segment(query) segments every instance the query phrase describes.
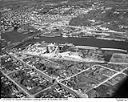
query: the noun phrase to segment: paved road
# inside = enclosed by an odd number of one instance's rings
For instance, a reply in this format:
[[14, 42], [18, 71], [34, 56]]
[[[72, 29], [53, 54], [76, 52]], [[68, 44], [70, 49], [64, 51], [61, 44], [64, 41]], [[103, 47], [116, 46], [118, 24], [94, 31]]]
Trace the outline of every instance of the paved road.
[[37, 69], [33, 66], [30, 65], [26, 63], [22, 60], [18, 58], [14, 55], [12, 54], [8, 54], [11, 56], [25, 65], [32, 69], [35, 69], [38, 73], [42, 75], [47, 79], [52, 82], [53, 78], [52, 78], [43, 72], [38, 69]]
[[27, 97], [33, 98], [33, 95], [31, 95], [24, 89], [12, 79], [6, 74], [2, 72], [2, 74], [6, 77], [18, 87], [26, 94], [29, 96]]
[[[122, 72], [127, 69], [127, 67], [125, 68], [121, 71], [120, 72], [113, 69], [111, 69], [107, 67], [105, 67], [101, 65], [94, 65], [90, 67], [99, 66], [100, 66], [106, 69], [108, 69], [115, 72], [115, 74], [109, 77], [105, 80], [94, 87], [93, 87], [86, 91], [86, 93], [94, 88], [96, 88], [105, 83], [109, 80], [113, 78], [119, 74], [123, 74], [126, 75], [126, 74]], [[53, 80], [53, 78], [52, 78], [43, 72], [38, 69], [37, 69], [33, 66], [30, 65], [26, 63], [21, 59], [16, 57], [16, 55], [12, 54], [8, 54], [11, 56], [15, 59], [19, 61], [25, 65], [33, 69], [34, 69], [39, 73], [44, 76], [52, 82]], [[74, 93], [78, 93], [80, 96], [81, 97], [82, 97], [80, 93], [74, 90], [73, 90], [67, 86], [60, 82], [64, 81], [62, 80], [61, 81], [56, 79], [57, 83], [61, 84], [63, 86], [70, 91], [72, 90]], [[28, 97], [34, 97], [32, 96], [25, 90], [14, 81], [8, 76], [5, 74], [4, 75], [14, 83], [20, 88], [28, 95], [30, 96]], [[63, 79], [66, 80], [67, 80], [71, 78], [72, 77], [74, 77], [80, 74], [85, 71], [86, 71], [91, 67], [88, 68], [84, 70], [82, 70], [78, 73], [66, 78], [67, 79]], [[35, 93], [35, 95], [36, 95], [43, 91], [42, 89], [40, 92]], [[51, 87], [51, 86], [47, 88], [45, 89], [47, 89]]]
[[105, 83], [119, 74], [122, 74], [125, 69], [126, 69], [128, 68], [124, 68], [122, 71], [118, 72], [107, 79], [94, 87], [87, 91], [86, 93], [94, 88], [96, 88]]

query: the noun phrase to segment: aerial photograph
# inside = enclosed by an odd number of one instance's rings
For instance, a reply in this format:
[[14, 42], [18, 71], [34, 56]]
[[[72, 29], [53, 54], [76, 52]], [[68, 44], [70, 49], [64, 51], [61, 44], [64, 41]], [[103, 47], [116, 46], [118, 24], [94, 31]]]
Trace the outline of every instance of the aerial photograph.
[[128, 98], [128, 0], [0, 0], [0, 60], [1, 93], [1, 98], [46, 98], [67, 98], [65, 99], [74, 98]]

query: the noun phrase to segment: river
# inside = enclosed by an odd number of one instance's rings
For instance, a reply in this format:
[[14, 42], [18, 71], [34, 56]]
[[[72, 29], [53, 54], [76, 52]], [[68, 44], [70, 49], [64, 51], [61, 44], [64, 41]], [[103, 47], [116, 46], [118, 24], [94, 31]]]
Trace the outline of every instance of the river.
[[[90, 46], [94, 47], [107, 48], [114, 48], [119, 49], [128, 50], [128, 42], [121, 41], [105, 40], [101, 39], [97, 39], [93, 37], [87, 38], [78, 38], [70, 37], [66, 38], [58, 36], [54, 37], [47, 37], [43, 36], [38, 39], [32, 39], [28, 41], [33, 42], [38, 42], [45, 41], [49, 43], [57, 43], [61, 44], [66, 43], [71, 43], [77, 46]], [[31, 35], [30, 34], [29, 35], [27, 34], [24, 35], [24, 34], [14, 32], [8, 33], [10, 32], [2, 34], [2, 38], [8, 41], [10, 41], [14, 43], [15, 42], [19, 42], [23, 40], [25, 38], [29, 36]], [[32, 35], [35, 34], [34, 32], [33, 34], [31, 34]]]

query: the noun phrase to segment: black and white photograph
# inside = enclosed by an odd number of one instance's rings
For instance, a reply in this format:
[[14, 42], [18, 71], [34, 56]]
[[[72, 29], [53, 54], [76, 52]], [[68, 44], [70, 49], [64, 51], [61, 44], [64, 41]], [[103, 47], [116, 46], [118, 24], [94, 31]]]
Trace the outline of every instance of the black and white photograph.
[[1, 97], [0, 100], [5, 99], [41, 99], [47, 100], [58, 99], [63, 100], [74, 99], [78, 100], [82, 99], [86, 100], [87, 99], [118, 99], [117, 102], [122, 100], [120, 99], [126, 99], [125, 102], [128, 102], [128, 33], [128, 0], [0, 0], [0, 49], [1, 47], [0, 56]]

